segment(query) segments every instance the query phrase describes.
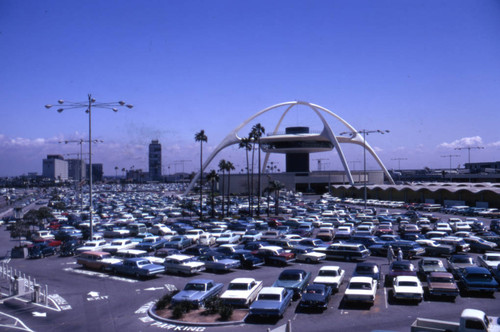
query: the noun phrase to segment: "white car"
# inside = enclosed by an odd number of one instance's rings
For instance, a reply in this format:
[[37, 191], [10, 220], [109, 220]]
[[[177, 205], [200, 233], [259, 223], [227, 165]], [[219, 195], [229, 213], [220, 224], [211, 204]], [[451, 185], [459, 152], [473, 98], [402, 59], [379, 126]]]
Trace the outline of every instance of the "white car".
[[98, 240], [94, 241], [89, 241], [85, 242], [83, 246], [76, 249], [77, 254], [84, 253], [82, 252], [89, 251], [99, 251], [106, 246], [107, 246], [107, 242], [103, 240]]
[[347, 287], [345, 291], [344, 297], [345, 301], [350, 302], [360, 302], [372, 304], [374, 303], [376, 297], [377, 287], [377, 281], [371, 277], [356, 276], [351, 278]]
[[257, 281], [252, 278], [237, 278], [232, 280], [229, 284], [227, 289], [220, 297], [223, 302], [230, 305], [248, 307], [257, 297], [259, 293], [263, 286], [263, 281]]
[[126, 249], [133, 249], [136, 245], [137, 244], [129, 239], [117, 239], [115, 240], [114, 240], [109, 244], [102, 248], [102, 251], [109, 252], [114, 254], [115, 253], [119, 250]]
[[424, 293], [422, 285], [418, 277], [414, 276], [397, 276], [393, 282], [393, 295], [395, 299], [402, 300], [412, 300], [420, 302], [423, 300], [423, 295]]
[[210, 246], [215, 245], [216, 241], [216, 237], [209, 233], [205, 233], [200, 235], [198, 242], [199, 245]]
[[199, 229], [190, 229], [192, 230], [188, 230], [184, 235], [191, 240], [192, 243], [198, 243], [200, 236], [205, 233], [203, 230]]
[[191, 275], [205, 270], [205, 263], [198, 261], [192, 256], [187, 255], [183, 255], [177, 254], [179, 255], [175, 255], [167, 256], [164, 261], [165, 272], [176, 273], [186, 275]]
[[324, 284], [332, 289], [332, 293], [337, 291], [343, 282], [345, 274], [345, 270], [342, 269], [338, 266], [324, 266], [319, 269], [318, 275], [313, 281], [314, 284]]
[[294, 254], [295, 252], [295, 257], [297, 261], [302, 261], [308, 263], [317, 263], [321, 261], [326, 259], [326, 255], [325, 253], [321, 253], [313, 250], [313, 248], [307, 247], [295, 247], [290, 249]]
[[225, 232], [227, 233], [223, 233], [216, 239], [216, 243], [219, 244], [227, 244], [238, 243], [240, 239], [240, 236], [230, 232]]
[[500, 266], [500, 253], [495, 253], [487, 252], [482, 255], [477, 257], [478, 265], [486, 268], [490, 270], [494, 270], [499, 264]]

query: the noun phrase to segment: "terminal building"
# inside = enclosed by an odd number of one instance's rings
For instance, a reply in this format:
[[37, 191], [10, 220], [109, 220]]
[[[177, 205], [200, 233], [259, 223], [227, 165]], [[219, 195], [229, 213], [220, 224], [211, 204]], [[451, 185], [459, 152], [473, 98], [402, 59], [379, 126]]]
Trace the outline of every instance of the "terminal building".
[[[260, 177], [261, 184], [250, 184], [251, 188], [265, 188], [267, 183], [274, 179], [283, 183], [287, 189], [306, 192], [325, 192], [331, 183], [346, 183], [352, 185], [364, 185], [370, 183], [387, 183], [394, 184], [392, 177], [374, 150], [366, 140], [363, 131], [359, 131], [337, 115], [324, 107], [306, 102], [300, 101], [295, 101], [274, 105], [256, 113], [228, 134], [209, 156], [202, 166], [202, 172], [206, 169], [218, 153], [229, 146], [239, 144], [242, 139], [239, 135], [239, 131], [260, 115], [272, 111], [283, 111], [281, 116], [274, 130], [265, 137], [260, 138], [261, 149], [265, 154], [261, 169], [266, 170], [271, 153], [278, 154], [285, 154], [286, 164], [285, 172], [266, 174]], [[308, 126], [288, 127], [280, 133], [280, 127], [284, 118], [294, 106], [306, 106], [298, 109], [312, 111], [320, 120], [323, 126], [322, 130], [318, 132], [311, 132]], [[348, 162], [342, 148], [343, 144], [350, 144], [362, 147], [365, 153], [372, 157], [379, 166], [380, 170], [366, 172], [352, 171], [349, 167]], [[340, 161], [343, 170], [311, 172], [310, 167], [310, 154], [319, 152], [332, 152]], [[241, 194], [250, 191], [248, 181], [244, 175], [231, 175], [231, 185], [230, 192]], [[326, 117], [338, 121], [346, 130], [339, 135], [335, 134]], [[197, 173], [187, 188], [186, 195], [191, 190], [199, 179], [201, 173]], [[253, 176], [253, 181], [259, 181], [258, 176]]]

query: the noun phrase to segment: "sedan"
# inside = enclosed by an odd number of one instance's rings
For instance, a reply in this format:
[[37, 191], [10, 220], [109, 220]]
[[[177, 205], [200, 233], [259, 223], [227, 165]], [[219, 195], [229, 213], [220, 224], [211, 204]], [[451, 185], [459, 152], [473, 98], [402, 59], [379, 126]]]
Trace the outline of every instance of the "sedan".
[[322, 284], [312, 284], [307, 286], [307, 287], [302, 295], [302, 298], [298, 306], [299, 308], [306, 309], [304, 308], [313, 309], [319, 309], [324, 310], [328, 308], [328, 303], [331, 297], [332, 289]]
[[377, 281], [370, 277], [361, 277], [352, 277], [345, 291], [344, 300], [347, 302], [359, 302], [373, 304], [375, 301], [377, 289]]
[[248, 307], [257, 297], [259, 293], [263, 286], [263, 281], [257, 281], [252, 278], [237, 278], [232, 280], [229, 284], [227, 289], [220, 297], [223, 302], [230, 305]]
[[424, 293], [422, 285], [418, 277], [410, 276], [398, 276], [394, 279], [393, 286], [393, 295], [395, 299], [402, 300], [410, 300], [420, 302], [423, 300], [423, 293]]
[[192, 243], [190, 239], [184, 236], [173, 236], [165, 245], [165, 247], [170, 248], [183, 249], [191, 245]]

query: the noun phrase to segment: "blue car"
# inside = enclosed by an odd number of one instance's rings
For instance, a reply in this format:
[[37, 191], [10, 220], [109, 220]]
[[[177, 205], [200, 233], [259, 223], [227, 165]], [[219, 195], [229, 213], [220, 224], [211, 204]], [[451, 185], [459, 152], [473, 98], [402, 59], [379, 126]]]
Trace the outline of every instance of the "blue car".
[[190, 239], [185, 236], [179, 235], [171, 238], [165, 245], [165, 247], [170, 248], [183, 249], [191, 245], [192, 244], [191, 239]]
[[179, 303], [184, 302], [188, 302], [192, 304], [197, 307], [201, 306], [209, 299], [218, 295], [222, 292], [223, 287], [223, 283], [216, 283], [212, 280], [206, 279], [194, 279], [186, 284], [183, 290], [173, 296], [171, 302], [174, 306]]

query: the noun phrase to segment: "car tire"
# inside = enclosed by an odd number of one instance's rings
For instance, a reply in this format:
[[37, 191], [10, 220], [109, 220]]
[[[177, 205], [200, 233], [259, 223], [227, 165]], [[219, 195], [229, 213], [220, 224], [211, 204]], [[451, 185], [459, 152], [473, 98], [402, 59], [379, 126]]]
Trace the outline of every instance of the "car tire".
[[306, 258], [305, 262], [309, 264], [311, 263], [311, 259], [310, 258]]

